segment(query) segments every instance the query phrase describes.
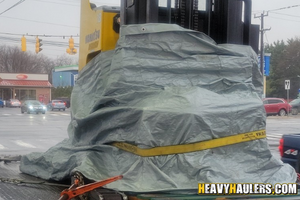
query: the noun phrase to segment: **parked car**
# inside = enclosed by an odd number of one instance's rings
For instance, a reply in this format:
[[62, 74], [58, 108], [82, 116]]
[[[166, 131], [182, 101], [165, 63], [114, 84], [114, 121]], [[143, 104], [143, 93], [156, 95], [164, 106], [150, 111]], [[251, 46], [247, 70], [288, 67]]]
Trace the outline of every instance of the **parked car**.
[[300, 111], [300, 98], [296, 99], [294, 99], [294, 100], [290, 102], [290, 104], [292, 107], [292, 112], [290, 112], [294, 115], [297, 115]]
[[68, 108], [70, 107], [70, 99], [67, 97], [59, 97], [55, 99], [58, 100], [62, 100], [65, 104], [67, 109]]
[[19, 107], [20, 109], [21, 103], [18, 99], [10, 99], [6, 101], [6, 107]]
[[50, 101], [48, 105], [47, 104], [48, 110], [52, 110], [53, 111], [54, 109], [61, 110], [65, 111], [66, 107], [66, 104], [61, 100], [54, 100]]
[[264, 97], [263, 102], [266, 112], [267, 115], [275, 115], [284, 116], [291, 112], [292, 106], [285, 100], [281, 98], [265, 98]]
[[0, 97], [0, 107], [4, 108], [2, 107], [4, 107], [4, 102]]
[[26, 113], [28, 114], [33, 113], [37, 113], [35, 114], [41, 113], [45, 114], [47, 109], [46, 106], [39, 102], [40, 101], [34, 100], [27, 100], [23, 102], [21, 106], [21, 113], [27, 112]]

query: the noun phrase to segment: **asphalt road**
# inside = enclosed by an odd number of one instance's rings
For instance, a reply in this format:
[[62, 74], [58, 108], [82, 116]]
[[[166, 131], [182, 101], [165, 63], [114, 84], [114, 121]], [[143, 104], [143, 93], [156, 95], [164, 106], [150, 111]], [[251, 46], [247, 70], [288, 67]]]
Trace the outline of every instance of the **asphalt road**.
[[266, 129], [267, 137], [270, 149], [272, 153], [275, 157], [280, 158], [279, 151], [278, 152], [279, 141], [283, 134], [295, 134], [300, 133], [300, 114], [296, 115], [291, 115], [282, 117], [278, 116], [271, 116], [267, 117], [267, 124]]
[[[0, 108], [0, 155], [23, 155], [32, 152], [43, 152], [45, 151], [59, 142], [68, 137], [67, 128], [70, 121], [70, 110], [66, 108], [66, 111], [49, 111], [45, 114], [21, 114], [20, 108], [5, 108]], [[300, 133], [300, 114], [296, 116], [292, 115], [283, 117], [275, 116], [267, 117], [267, 136], [270, 149], [273, 155], [279, 158], [279, 154], [278, 150], [279, 140], [283, 134], [291, 134]]]
[[31, 152], [43, 152], [45, 151], [59, 142], [68, 137], [67, 129], [70, 119], [70, 112], [68, 108], [66, 111], [49, 111], [44, 114], [21, 114], [20, 108], [0, 108], [0, 155], [22, 155], [27, 154]]
[[[70, 110], [62, 111], [49, 111], [45, 114], [21, 114], [20, 108], [0, 108], [0, 157], [3, 155], [23, 155], [35, 151], [41, 152], [45, 151], [59, 142], [68, 137], [67, 128], [70, 121]], [[0, 200], [13, 199], [22, 199], [26, 200], [33, 199], [58, 199], [63, 188], [56, 187], [40, 184], [36, 185], [24, 184], [17, 185], [0, 181]], [[283, 134], [292, 134], [300, 132], [300, 115], [296, 116], [276, 117], [267, 117], [267, 138], [273, 155], [279, 158], [278, 149], [279, 140]], [[0, 177], [11, 178], [18, 178], [24, 180], [36, 180], [36, 178], [18, 172], [18, 163], [14, 162], [8, 163], [0, 162]], [[279, 199], [296, 199], [292, 197], [293, 198], [284, 197]], [[258, 199], [266, 199], [265, 197]]]

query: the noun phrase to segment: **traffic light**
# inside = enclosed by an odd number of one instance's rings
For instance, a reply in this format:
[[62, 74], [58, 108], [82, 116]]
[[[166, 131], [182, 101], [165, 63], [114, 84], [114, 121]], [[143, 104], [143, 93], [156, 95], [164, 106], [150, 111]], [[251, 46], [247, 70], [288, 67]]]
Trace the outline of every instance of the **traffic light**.
[[41, 41], [43, 41], [37, 37], [39, 36], [37, 36], [36, 39], [36, 45], [35, 52], [38, 53], [43, 49], [39, 47], [43, 46], [42, 45]]
[[66, 51], [68, 54], [73, 55], [77, 53], [77, 51], [74, 47], [74, 39], [71, 37], [69, 40], [69, 47]]
[[23, 36], [21, 39], [21, 49], [24, 53], [26, 50], [26, 38]]

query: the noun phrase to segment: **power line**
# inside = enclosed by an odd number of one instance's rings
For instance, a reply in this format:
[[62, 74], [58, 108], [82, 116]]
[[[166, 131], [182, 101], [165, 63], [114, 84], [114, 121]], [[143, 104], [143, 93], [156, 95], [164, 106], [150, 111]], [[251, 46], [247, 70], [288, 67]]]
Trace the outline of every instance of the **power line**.
[[286, 19], [275, 17], [269, 16], [270, 18], [283, 20], [286, 21], [299, 22], [300, 22], [300, 21], [288, 19]]
[[80, 5], [81, 4], [76, 5], [72, 4], [68, 4], [55, 2], [48, 1], [42, 0], [31, 0], [34, 1], [42, 2], [56, 4], [63, 5], [74, 6], [79, 7]]
[[[78, 4], [73, 1], [75, 0], [69, 0], [71, 1], [63, 0], [71, 3], [76, 3], [74, 4], [70, 4], [58, 2], [54, 2], [45, 0], [31, 0], [34, 1], [49, 3], [63, 5], [67, 5], [79, 7], [80, 5], [80, 3], [78, 3]], [[100, 0], [100, 2], [94, 2], [93, 0], [93, 3], [103, 5], [118, 6], [120, 6], [120, 4], [112, 3], [103, 2], [103, 0]]]
[[9, 17], [4, 16], [0, 16], [0, 17], [14, 19], [25, 21], [27, 21], [39, 23], [46, 24], [55, 25], [67, 27], [76, 28], [77, 28], [78, 30], [79, 26], [72, 26], [63, 24], [59, 24], [46, 22], [39, 21], [33, 20], [28, 20], [19, 18]]
[[[45, 45], [55, 46], [60, 47], [67, 47], [69, 45], [68, 42], [64, 42], [50, 41], [46, 41], [44, 39], [42, 43]], [[20, 43], [20, 39], [19, 38], [15, 38], [9, 37], [0, 36], [0, 40], [3, 41], [7, 41]], [[36, 40], [34, 39], [27, 39], [26, 41], [30, 43], [35, 44], [36, 42]], [[79, 47], [79, 44], [78, 43], [74, 43], [75, 48], [76, 47]]]
[[267, 41], [268, 44], [269, 42], [269, 41], [266, 33], [265, 36], [265, 37]]
[[279, 10], [289, 9], [292, 8], [299, 7], [300, 5], [292, 5], [294, 6], [289, 6], [276, 9], [270, 10], [266, 11], [268, 12], [271, 12]]
[[0, 14], [1, 15], [6, 12], [20, 4], [24, 2], [26, 0], [21, 0], [15, 4], [7, 9], [5, 10], [1, 13]]
[[[260, 16], [254, 16], [254, 18], [260, 18], [261, 20], [261, 28], [260, 33], [261, 31], [260, 44], [260, 70], [263, 76], [264, 74], [264, 32], [267, 30], [271, 30], [269, 29], [264, 29], [264, 17], [267, 16], [268, 16], [269, 12], [272, 12], [280, 10], [288, 9], [292, 8], [299, 7], [300, 5], [296, 5], [292, 6], [284, 7], [280, 8], [266, 11], [267, 12], [263, 11]], [[265, 80], [264, 83], [264, 90], [263, 94], [265, 95]], [[290, 19], [289, 21], [291, 21]]]
[[272, 12], [274, 14], [283, 15], [293, 17], [300, 18], [300, 16], [293, 15], [285, 14], [282, 13]]
[[255, 18], [260, 18], [261, 20], [261, 26], [260, 33], [261, 31], [260, 46], [260, 70], [263, 75], [264, 73], [264, 32], [269, 30], [271, 29], [264, 29], [264, 17], [268, 16], [268, 12], [264, 12], [259, 16], [255, 16]]
[[70, 35], [56, 35], [40, 34], [41, 35], [37, 34], [39, 35], [35, 34], [27, 34], [29, 33], [25, 34], [20, 34], [10, 33], [4, 32], [0, 32], [0, 34], [8, 35], [21, 36], [25, 36], [23, 35], [28, 36], [32, 36], [47, 37], [56, 37], [60, 38], [71, 37], [79, 37], [79, 35], [78, 34]]

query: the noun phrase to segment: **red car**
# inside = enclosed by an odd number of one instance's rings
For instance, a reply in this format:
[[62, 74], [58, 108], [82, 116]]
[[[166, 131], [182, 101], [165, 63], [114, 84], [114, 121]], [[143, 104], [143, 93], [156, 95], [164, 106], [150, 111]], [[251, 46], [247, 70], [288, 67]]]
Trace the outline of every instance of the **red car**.
[[291, 112], [292, 106], [285, 100], [281, 98], [265, 98], [264, 97], [263, 102], [266, 112], [267, 115], [275, 115], [284, 116]]

